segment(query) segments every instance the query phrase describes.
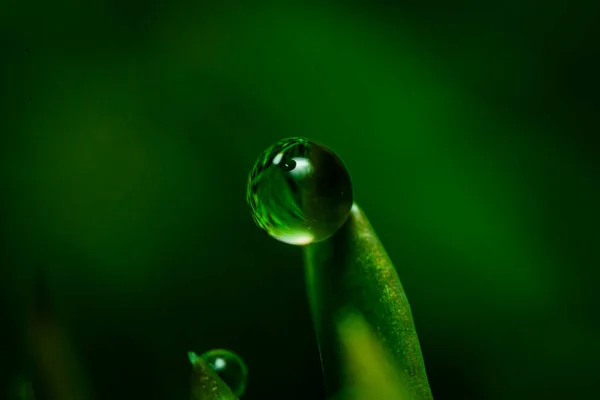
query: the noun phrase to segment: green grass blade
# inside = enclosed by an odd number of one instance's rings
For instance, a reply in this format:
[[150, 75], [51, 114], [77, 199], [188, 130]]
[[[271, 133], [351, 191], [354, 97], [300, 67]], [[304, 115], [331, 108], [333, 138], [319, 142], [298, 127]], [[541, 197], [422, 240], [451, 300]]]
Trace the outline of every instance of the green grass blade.
[[[426, 400], [432, 399], [419, 342], [408, 301], [395, 268], [365, 215], [355, 204], [345, 225], [331, 238], [305, 247], [305, 265], [308, 296], [320, 350], [324, 377], [328, 395], [345, 399], [365, 399], [375, 388], [372, 383], [379, 376], [387, 387], [382, 389], [381, 395], [393, 396], [397, 399]], [[372, 376], [367, 380], [364, 373], [368, 371]]]

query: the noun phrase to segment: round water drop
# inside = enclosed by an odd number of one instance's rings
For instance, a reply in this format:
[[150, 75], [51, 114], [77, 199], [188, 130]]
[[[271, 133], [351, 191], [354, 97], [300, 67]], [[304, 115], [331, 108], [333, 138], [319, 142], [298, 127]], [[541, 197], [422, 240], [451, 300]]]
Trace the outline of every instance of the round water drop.
[[304, 138], [289, 138], [276, 143], [263, 152], [253, 168], [248, 181], [247, 200], [251, 208], [254, 221], [272, 237], [286, 243], [296, 245], [305, 245], [324, 240], [332, 236], [346, 221], [353, 203], [352, 185], [348, 171], [339, 157], [328, 148]]
[[204, 353], [200, 356], [219, 376], [229, 387], [234, 394], [239, 397], [245, 392], [248, 372], [245, 364], [241, 357], [231, 351], [223, 349], [214, 349]]

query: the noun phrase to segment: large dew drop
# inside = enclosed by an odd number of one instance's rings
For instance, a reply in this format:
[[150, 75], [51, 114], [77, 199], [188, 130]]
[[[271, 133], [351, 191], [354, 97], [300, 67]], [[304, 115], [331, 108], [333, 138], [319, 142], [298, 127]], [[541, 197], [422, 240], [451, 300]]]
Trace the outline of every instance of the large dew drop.
[[348, 171], [339, 157], [329, 149], [304, 138], [289, 138], [276, 143], [263, 152], [257, 161], [249, 177], [247, 193], [247, 200], [251, 208], [254, 221], [271, 236], [285, 243], [296, 245], [305, 245], [324, 240], [332, 236], [346, 221], [353, 203], [352, 185]]

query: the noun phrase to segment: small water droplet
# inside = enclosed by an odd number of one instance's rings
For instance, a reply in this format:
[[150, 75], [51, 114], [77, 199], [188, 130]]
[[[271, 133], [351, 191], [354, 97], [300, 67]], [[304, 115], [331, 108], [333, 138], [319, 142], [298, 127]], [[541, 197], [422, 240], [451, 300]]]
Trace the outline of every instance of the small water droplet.
[[234, 394], [239, 397], [242, 396], [246, 388], [248, 371], [245, 363], [240, 356], [230, 350], [220, 349], [214, 349], [204, 353], [200, 356], [219, 376], [229, 387]]

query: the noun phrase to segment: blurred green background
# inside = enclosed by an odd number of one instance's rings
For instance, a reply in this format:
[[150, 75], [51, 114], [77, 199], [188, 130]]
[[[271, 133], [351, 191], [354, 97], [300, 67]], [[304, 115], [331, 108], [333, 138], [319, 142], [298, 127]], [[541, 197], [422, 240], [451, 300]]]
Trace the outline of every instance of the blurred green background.
[[411, 302], [435, 399], [472, 399], [596, 398], [600, 369], [598, 273], [599, 256], [598, 93], [598, 6], [570, 3], [537, 5], [534, 1], [393, 3], [381, 1], [325, 2], [140, 2], [60, 0], [6, 5], [0, 15], [0, 41], [2, 45], [0, 169], [1, 199], [2, 385], [28, 370], [23, 337], [25, 303], [35, 267], [44, 267], [58, 313], [82, 361], [97, 399], [187, 399], [190, 367], [185, 352], [224, 347], [237, 351], [248, 363], [250, 378], [245, 399], [323, 399], [319, 358], [305, 296], [301, 250], [275, 241], [254, 226], [245, 203], [246, 178], [258, 154], [276, 140], [290, 136], [307, 136], [330, 146], [345, 160], [353, 178], [356, 200], [367, 213], [397, 268]]

